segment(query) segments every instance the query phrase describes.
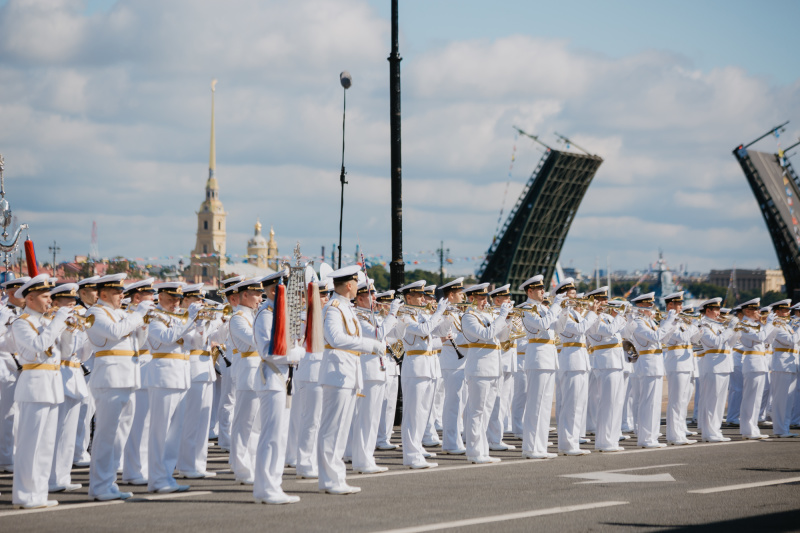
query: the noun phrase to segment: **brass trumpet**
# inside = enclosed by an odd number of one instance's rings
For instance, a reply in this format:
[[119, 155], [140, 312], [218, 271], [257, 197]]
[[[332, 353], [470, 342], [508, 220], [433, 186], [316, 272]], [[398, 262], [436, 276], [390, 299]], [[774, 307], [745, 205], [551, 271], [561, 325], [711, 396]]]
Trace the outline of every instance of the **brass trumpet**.
[[195, 320], [211, 320], [215, 319], [217, 313], [221, 313], [223, 319], [229, 319], [233, 314], [233, 309], [229, 303], [222, 307], [208, 306], [199, 309]]
[[[94, 323], [95, 318], [92, 314], [87, 317], [78, 314], [79, 309], [85, 309], [81, 306], [75, 306], [77, 307], [72, 309], [70, 315], [66, 318], [65, 323], [69, 331], [79, 330], [84, 331], [92, 327]], [[60, 308], [57, 306], [53, 306], [48, 311], [43, 314], [43, 317], [49, 319], [53, 318]]]
[[143, 320], [145, 324], [149, 324], [155, 319], [160, 320], [169, 326], [169, 317], [177, 318], [183, 324], [187, 324], [189, 313], [185, 310], [182, 312], [171, 312], [156, 308], [152, 308], [144, 315]]

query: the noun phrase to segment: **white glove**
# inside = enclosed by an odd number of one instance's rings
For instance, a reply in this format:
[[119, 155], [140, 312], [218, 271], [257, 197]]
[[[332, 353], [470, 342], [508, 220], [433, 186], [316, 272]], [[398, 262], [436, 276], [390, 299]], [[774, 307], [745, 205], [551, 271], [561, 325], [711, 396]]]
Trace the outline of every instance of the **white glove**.
[[144, 315], [148, 312], [153, 309], [155, 305], [152, 300], [142, 300], [137, 306], [134, 312], [141, 315]]
[[671, 309], [667, 314], [666, 319], [669, 320], [673, 319], [676, 315], [677, 313], [675, 309]]
[[443, 298], [439, 300], [436, 312], [435, 312], [434, 316], [439, 317], [441, 317], [447, 308], [449, 304], [448, 300], [444, 298]]
[[189, 315], [189, 319], [190, 321], [194, 321], [198, 313], [198, 312], [203, 306], [200, 302], [196, 302], [191, 304], [190, 303], [188, 310]]
[[385, 355], [386, 350], [386, 346], [384, 342], [376, 339], [370, 339], [373, 343], [372, 353], [381, 356]]
[[393, 300], [390, 306], [389, 314], [396, 317], [399, 310], [403, 303], [400, 299], [397, 299]]
[[69, 307], [60, 307], [56, 313], [53, 321], [65, 322], [68, 317], [73, 313], [73, 309]]
[[737, 317], [733, 317], [730, 321], [728, 327], [732, 329], [733, 328], [740, 322], [740, 319]]
[[568, 297], [566, 293], [562, 293], [555, 296], [553, 300], [553, 305], [556, 306], [560, 306], [564, 301], [568, 299]]
[[766, 320], [766, 324], [769, 325], [773, 324], [774, 321], [776, 317], [774, 312], [770, 312]]
[[503, 319], [507, 318], [507, 317], [512, 309], [513, 309], [513, 305], [510, 303], [506, 302], [501, 305], [499, 314], [499, 318]]
[[8, 323], [11, 318], [15, 317], [14, 312], [6, 306], [2, 306], [4, 307], [0, 307], [0, 325], [4, 325]]

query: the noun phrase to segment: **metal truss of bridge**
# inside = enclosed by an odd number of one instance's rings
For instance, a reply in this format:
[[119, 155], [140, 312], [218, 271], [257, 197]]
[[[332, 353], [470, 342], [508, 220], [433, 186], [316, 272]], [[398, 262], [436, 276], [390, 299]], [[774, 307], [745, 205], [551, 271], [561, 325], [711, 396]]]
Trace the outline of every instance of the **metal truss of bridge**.
[[800, 223], [800, 203], [800, 180], [785, 154], [798, 143], [786, 149], [783, 153], [777, 154], [748, 150], [748, 147], [764, 137], [777, 131], [782, 125], [745, 146], [740, 145], [733, 150], [733, 154], [742, 168], [764, 218], [785, 278], [787, 294], [796, 300], [800, 297]]
[[582, 200], [592, 180], [603, 161], [599, 156], [561, 151], [547, 147], [546, 151], [533, 172], [499, 234], [493, 242], [483, 263], [476, 274], [481, 282], [490, 282], [500, 285], [510, 283], [512, 293], [518, 301], [523, 296], [517, 287], [526, 279], [542, 273], [547, 283], [552, 278], [563, 244]]

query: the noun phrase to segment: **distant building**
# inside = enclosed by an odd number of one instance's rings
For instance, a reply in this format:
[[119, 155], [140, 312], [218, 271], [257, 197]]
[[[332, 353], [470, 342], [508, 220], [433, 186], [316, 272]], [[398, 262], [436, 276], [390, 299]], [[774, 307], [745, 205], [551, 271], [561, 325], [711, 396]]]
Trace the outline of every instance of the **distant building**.
[[[735, 285], [739, 291], [758, 291], [762, 295], [768, 292], [785, 292], [785, 281], [781, 269], [769, 270], [755, 269], [757, 270], [735, 269]], [[732, 270], [728, 269], [726, 270], [711, 270], [708, 277], [708, 283], [714, 285], [722, 287], [728, 287], [730, 283]]]

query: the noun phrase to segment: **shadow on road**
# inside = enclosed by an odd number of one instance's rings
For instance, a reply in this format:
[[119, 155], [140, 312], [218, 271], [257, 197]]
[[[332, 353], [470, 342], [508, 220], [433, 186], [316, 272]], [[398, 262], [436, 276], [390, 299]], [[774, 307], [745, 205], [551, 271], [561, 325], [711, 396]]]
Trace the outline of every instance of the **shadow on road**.
[[797, 531], [800, 523], [800, 510], [782, 512], [753, 516], [738, 519], [675, 527], [665, 526], [659, 524], [612, 522], [606, 522], [602, 524], [619, 527], [656, 529], [660, 531], [677, 533], [688, 532], [700, 532], [707, 533], [720, 532], [729, 533], [733, 531], [786, 532]]

